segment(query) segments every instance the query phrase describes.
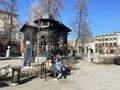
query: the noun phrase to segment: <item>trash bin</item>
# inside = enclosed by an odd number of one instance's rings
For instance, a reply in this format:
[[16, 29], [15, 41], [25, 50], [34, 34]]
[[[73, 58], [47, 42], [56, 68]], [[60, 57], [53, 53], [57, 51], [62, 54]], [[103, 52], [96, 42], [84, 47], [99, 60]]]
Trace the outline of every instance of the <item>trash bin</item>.
[[11, 81], [12, 85], [16, 85], [19, 84], [20, 80], [20, 70], [21, 68], [17, 66], [13, 67], [12, 68], [12, 80]]

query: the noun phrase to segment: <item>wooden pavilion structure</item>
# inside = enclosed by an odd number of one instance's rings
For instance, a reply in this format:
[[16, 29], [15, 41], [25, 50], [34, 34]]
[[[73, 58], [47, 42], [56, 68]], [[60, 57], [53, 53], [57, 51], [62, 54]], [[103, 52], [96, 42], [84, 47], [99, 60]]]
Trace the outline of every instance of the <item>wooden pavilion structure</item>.
[[22, 27], [20, 31], [23, 32], [24, 36], [23, 34], [23, 45], [25, 49], [26, 45], [26, 41], [29, 40], [31, 43], [31, 56], [35, 57], [38, 56], [53, 56], [57, 54], [63, 55], [67, 55], [67, 40], [68, 34], [71, 30], [66, 26], [53, 18], [52, 15], [46, 14], [41, 17], [41, 18], [34, 21], [35, 25], [35, 26], [28, 25], [26, 24]]

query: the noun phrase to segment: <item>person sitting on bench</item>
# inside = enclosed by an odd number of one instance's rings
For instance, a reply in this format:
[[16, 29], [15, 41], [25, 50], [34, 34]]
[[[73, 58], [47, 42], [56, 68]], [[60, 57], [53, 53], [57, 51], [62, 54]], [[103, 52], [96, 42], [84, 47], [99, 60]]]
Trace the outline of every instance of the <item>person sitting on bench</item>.
[[49, 58], [47, 58], [47, 60], [45, 64], [45, 65], [47, 72], [51, 72], [52, 73], [53, 72], [54, 76], [53, 74], [53, 78], [56, 78], [56, 74], [57, 72], [54, 66], [53, 61]]
[[59, 79], [62, 75], [62, 64], [60, 59], [59, 56], [56, 55], [54, 64], [56, 69], [57, 75], [58, 73], [57, 79]]

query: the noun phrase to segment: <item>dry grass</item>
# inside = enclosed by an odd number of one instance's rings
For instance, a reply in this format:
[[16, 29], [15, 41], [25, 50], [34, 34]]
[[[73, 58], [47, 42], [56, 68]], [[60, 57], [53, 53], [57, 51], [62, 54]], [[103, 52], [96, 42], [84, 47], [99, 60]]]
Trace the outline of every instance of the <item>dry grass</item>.
[[[96, 63], [104, 64], [113, 64], [114, 63], [114, 59], [118, 56], [116, 55], [111, 55], [107, 54], [109, 55], [102, 55], [96, 58], [96, 60], [97, 58], [99, 62]], [[95, 63], [97, 62], [94, 62], [94, 59], [93, 62]]]
[[65, 68], [74, 69], [75, 67], [76, 61], [72, 58], [68, 59], [64, 59], [63, 62], [63, 66], [67, 67]]

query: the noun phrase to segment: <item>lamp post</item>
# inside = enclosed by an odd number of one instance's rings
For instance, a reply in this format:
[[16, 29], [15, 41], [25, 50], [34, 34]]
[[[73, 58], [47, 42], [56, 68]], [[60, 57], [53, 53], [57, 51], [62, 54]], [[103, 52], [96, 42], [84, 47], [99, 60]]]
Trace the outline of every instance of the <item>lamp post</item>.
[[10, 14], [11, 12], [10, 21], [10, 25], [9, 38], [9, 46], [11, 46], [11, 37], [12, 25], [12, 0], [10, 0]]
[[87, 61], [90, 62], [91, 62], [91, 53], [90, 46], [88, 46], [88, 50]]
[[[11, 37], [12, 25], [12, 0], [10, 0], [10, 25], [9, 36], [8, 49], [6, 54], [8, 55], [6, 55], [8, 58], [10, 58], [10, 54], [11, 42]], [[9, 54], [9, 57], [8, 56]]]
[[8, 48], [6, 52], [6, 58], [9, 59], [10, 59], [10, 46], [8, 46]]

